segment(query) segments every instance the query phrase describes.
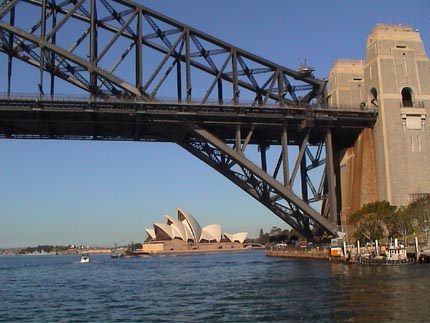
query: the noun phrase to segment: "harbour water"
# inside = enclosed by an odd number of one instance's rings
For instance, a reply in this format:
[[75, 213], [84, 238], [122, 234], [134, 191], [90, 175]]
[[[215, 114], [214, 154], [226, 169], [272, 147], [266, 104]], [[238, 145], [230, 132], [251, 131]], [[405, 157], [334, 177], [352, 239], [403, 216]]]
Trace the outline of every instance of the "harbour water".
[[265, 257], [264, 251], [255, 251], [159, 256], [146, 258], [114, 259], [107, 255], [96, 255], [91, 257], [91, 263], [79, 264], [79, 256], [22, 256], [0, 257], [0, 322], [7, 322], [430, 322], [430, 268], [430, 264], [368, 267], [323, 261]]

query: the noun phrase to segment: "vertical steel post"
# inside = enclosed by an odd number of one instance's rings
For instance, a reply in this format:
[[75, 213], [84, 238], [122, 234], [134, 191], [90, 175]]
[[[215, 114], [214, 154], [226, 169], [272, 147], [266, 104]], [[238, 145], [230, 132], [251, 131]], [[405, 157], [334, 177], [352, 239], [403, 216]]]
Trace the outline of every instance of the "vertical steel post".
[[236, 128], [236, 138], [235, 146], [236, 144], [235, 150], [240, 154], [242, 154], [241, 143], [241, 128], [239, 124]]
[[[261, 168], [266, 174], [267, 172], [267, 160], [266, 151], [268, 150], [268, 146], [265, 144], [260, 144], [259, 146], [261, 158]], [[263, 182], [262, 184], [263, 190], [263, 198], [268, 200], [269, 196], [268, 184]]]
[[[89, 56], [91, 64], [97, 64], [97, 17], [96, 0], [91, 0], [90, 5], [91, 6], [90, 11], [90, 51]], [[97, 76], [94, 71], [90, 71], [90, 81], [89, 90], [93, 99], [97, 94]]]
[[330, 221], [333, 225], [338, 225], [337, 208], [337, 204], [335, 184], [334, 157], [331, 129], [328, 127], [325, 140], [326, 154], [326, 175], [328, 190], [329, 213], [329, 217]]
[[283, 172], [283, 176], [284, 186], [289, 187], [290, 187], [289, 180], [289, 174], [288, 153], [288, 136], [286, 127], [283, 128], [283, 129], [281, 141], [282, 149], [282, 158]]
[[222, 80], [220, 77], [217, 82], [218, 84], [218, 103], [222, 105], [223, 103], [223, 93]]
[[141, 93], [142, 91], [142, 9], [139, 9], [137, 14], [137, 18], [136, 35], [137, 33], [136, 46], [135, 56], [136, 62], [136, 87]]
[[261, 144], [259, 145], [261, 160], [261, 167], [263, 171], [267, 173], [267, 163], [266, 152], [268, 148], [266, 144]]
[[[40, 46], [40, 52], [39, 63], [40, 67], [39, 71], [40, 73], [39, 78], [39, 82], [38, 86], [39, 90], [39, 95], [42, 96], [44, 95], [43, 88], [43, 81], [44, 67], [45, 69], [44, 62], [45, 62], [44, 55], [45, 50], [43, 46]], [[41, 26], [40, 35], [41, 39], [45, 40], [46, 36], [46, 0], [42, 0], [41, 15]]]
[[284, 97], [283, 99], [285, 89], [284, 88], [283, 76], [281, 71], [278, 67], [277, 72], [278, 91], [278, 102], [280, 107], [284, 107], [285, 106], [284, 101]]
[[233, 80], [233, 101], [234, 105], [237, 105], [239, 102], [239, 98], [238, 79], [237, 60], [237, 52], [234, 48], [233, 50], [232, 61], [232, 70], [233, 76], [232, 74]]
[[300, 162], [301, 182], [302, 198], [303, 202], [304, 200], [307, 204], [309, 200], [308, 192], [307, 175], [306, 153], [304, 153]]
[[191, 66], [190, 59], [191, 52], [190, 54], [190, 49], [191, 43], [190, 45], [191, 39], [190, 34], [190, 30], [187, 29], [185, 37], [186, 37], [186, 41], [185, 45], [186, 49], [186, 82], [187, 102], [191, 102], [192, 95], [191, 90], [192, 92], [191, 72]]
[[[8, 78], [7, 93], [8, 97], [10, 96], [11, 88], [12, 67], [13, 58], [12, 53], [13, 43], [13, 39], [14, 37], [12, 33], [9, 33], [9, 37], [8, 44], [9, 48], [8, 59]], [[12, 7], [10, 13], [9, 22], [11, 26], [14, 26], [15, 22], [15, 7]]]
[[[177, 53], [175, 60], [176, 60], [175, 65], [176, 63], [177, 75], [176, 73], [177, 81], [177, 98], [178, 102], [182, 102], [182, 68], [181, 64], [180, 53]], [[186, 45], [189, 41], [189, 33], [185, 33], [182, 40]], [[188, 97], [187, 95], [187, 99], [188, 101]], [[187, 76], [188, 78], [188, 73]]]
[[[183, 102], [182, 101], [182, 75], [181, 66], [181, 62], [179, 58], [176, 58], [177, 83], [177, 98], [179, 103]], [[188, 94], [187, 96], [187, 101], [188, 99]]]
[[[55, 88], [55, 63], [56, 65], [55, 58], [55, 54], [52, 50], [51, 52], [50, 61], [51, 70], [50, 85], [50, 96], [52, 97], [54, 96]], [[55, 29], [57, 22], [57, 11], [55, 7], [51, 7], [52, 13], [52, 24], [51, 26], [53, 31]], [[56, 46], [56, 34], [55, 32], [52, 36], [51, 43]]]
[[[303, 153], [300, 165], [301, 177], [301, 181], [302, 199], [305, 203], [309, 204], [309, 195], [308, 191], [307, 174], [306, 153]], [[306, 232], [310, 232], [310, 222], [308, 217], [303, 217], [302, 222], [302, 226], [304, 231]], [[306, 148], [307, 144], [305, 144], [303, 148], [307, 149]]]

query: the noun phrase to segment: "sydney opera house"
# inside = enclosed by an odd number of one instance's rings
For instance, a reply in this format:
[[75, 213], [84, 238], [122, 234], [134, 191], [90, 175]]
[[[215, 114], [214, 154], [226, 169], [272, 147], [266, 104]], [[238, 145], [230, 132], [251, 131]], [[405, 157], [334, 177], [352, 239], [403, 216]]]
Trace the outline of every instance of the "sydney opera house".
[[199, 223], [190, 213], [178, 208], [176, 211], [176, 217], [165, 215], [165, 223], [154, 223], [153, 228], [145, 229], [148, 237], [143, 246], [143, 251], [156, 253], [157, 252], [204, 251], [227, 249], [232, 249], [243, 248], [243, 244], [247, 236], [248, 232], [242, 232], [233, 234], [227, 233], [221, 233], [221, 226], [217, 224], [213, 224], [202, 227]]

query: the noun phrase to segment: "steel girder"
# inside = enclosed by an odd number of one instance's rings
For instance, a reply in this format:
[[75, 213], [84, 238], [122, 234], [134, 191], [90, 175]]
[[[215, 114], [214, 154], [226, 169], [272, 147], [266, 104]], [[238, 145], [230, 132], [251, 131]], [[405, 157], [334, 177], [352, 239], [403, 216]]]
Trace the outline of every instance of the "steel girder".
[[[12, 59], [16, 58], [34, 66], [40, 70], [39, 90], [42, 95], [46, 93], [44, 72], [50, 76], [50, 95], [55, 93], [55, 79], [60, 78], [97, 97], [139, 97], [143, 99], [152, 100], [165, 93], [161, 88], [174, 85], [178, 102], [189, 102], [198, 100], [202, 103], [213, 101], [239, 104], [242, 100], [251, 101], [256, 105], [306, 105], [310, 102], [323, 105], [324, 82], [313, 78], [310, 73], [303, 73], [275, 64], [133, 2], [122, 0], [16, 0], [8, 0], [0, 8], [0, 50], [8, 55], [8, 93], [11, 93], [10, 82], [13, 73]], [[143, 64], [151, 61], [149, 52], [158, 54], [144, 74]], [[130, 71], [134, 71], [134, 80], [129, 79]], [[173, 94], [170, 88], [169, 97]]]

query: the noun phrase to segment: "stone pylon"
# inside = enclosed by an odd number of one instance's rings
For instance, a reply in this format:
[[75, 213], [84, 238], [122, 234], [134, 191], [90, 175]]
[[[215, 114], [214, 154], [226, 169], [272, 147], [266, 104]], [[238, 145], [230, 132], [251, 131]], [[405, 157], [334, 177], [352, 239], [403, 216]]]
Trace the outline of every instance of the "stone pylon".
[[420, 197], [430, 193], [430, 127], [426, 119], [430, 111], [430, 63], [425, 51], [419, 32], [408, 26], [398, 25], [381, 25], [374, 27], [367, 40], [365, 60], [337, 60], [331, 70], [328, 83], [328, 104], [333, 108], [339, 107], [361, 109], [373, 109], [378, 111], [378, 119], [373, 129], [365, 130], [356, 141], [355, 146], [339, 152], [340, 167], [338, 172], [341, 196], [340, 211], [344, 224], [348, 222], [348, 215], [360, 208], [365, 203], [385, 200], [396, 206], [406, 205]]

